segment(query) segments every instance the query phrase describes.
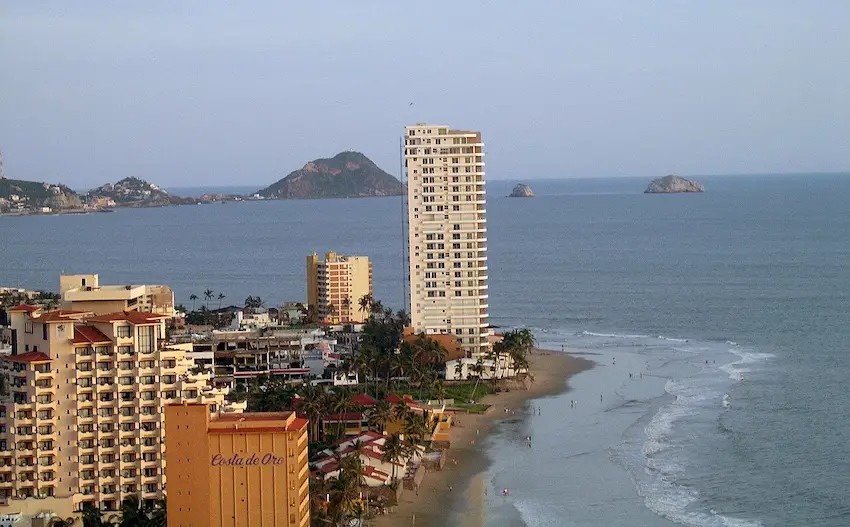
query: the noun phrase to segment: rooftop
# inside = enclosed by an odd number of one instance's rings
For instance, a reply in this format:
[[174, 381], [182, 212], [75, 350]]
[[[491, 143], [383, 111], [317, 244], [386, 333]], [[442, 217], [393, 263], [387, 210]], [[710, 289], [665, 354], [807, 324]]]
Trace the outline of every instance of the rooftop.
[[87, 319], [88, 322], [104, 322], [109, 323], [114, 322], [125, 321], [135, 325], [152, 324], [157, 324], [164, 320], [169, 318], [169, 316], [160, 314], [132, 311], [120, 312], [95, 316]]
[[112, 341], [97, 328], [90, 326], [75, 326], [73, 344], [86, 344], [109, 343]]
[[44, 362], [50, 360], [49, 356], [41, 352], [28, 352], [23, 354], [13, 355], [9, 355], [5, 357], [8, 360], [18, 362]]
[[42, 308], [36, 305], [20, 304], [7, 309], [7, 312], [27, 312], [32, 313]]
[[56, 322], [77, 320], [91, 314], [91, 312], [81, 311], [59, 310], [42, 312], [40, 316], [33, 317], [40, 322]]

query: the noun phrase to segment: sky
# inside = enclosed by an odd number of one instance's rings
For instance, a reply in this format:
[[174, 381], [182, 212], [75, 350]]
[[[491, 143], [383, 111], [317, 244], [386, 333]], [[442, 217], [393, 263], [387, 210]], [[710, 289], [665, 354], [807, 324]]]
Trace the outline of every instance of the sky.
[[60, 182], [81, 190], [133, 175], [164, 186], [268, 185], [311, 160], [349, 149], [360, 150], [387, 171], [398, 176], [398, 141], [405, 125], [423, 122], [483, 131], [488, 179], [511, 179], [761, 173], [841, 172], [850, 170], [850, 41], [846, 29], [850, 8], [847, 0], [715, 0], [457, 1], [339, 0], [227, 2], [147, 0], [143, 2], [3, 2], [0, 6], [0, 144], [7, 178]]

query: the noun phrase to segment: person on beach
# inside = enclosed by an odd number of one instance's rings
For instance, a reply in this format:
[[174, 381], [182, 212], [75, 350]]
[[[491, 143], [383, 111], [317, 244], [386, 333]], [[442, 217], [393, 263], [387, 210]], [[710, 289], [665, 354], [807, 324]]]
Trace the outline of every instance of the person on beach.
[[603, 396], [604, 395], [600, 394], [600, 402], [604, 401], [603, 400]]

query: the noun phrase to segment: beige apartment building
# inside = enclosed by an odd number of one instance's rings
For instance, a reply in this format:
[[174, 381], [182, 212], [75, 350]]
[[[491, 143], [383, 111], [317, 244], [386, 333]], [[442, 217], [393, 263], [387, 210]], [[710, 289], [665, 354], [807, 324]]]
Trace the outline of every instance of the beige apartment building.
[[307, 278], [307, 297], [308, 305], [317, 305], [320, 320], [331, 323], [359, 323], [368, 319], [368, 313], [361, 311], [359, 301], [363, 296], [372, 294], [372, 264], [366, 256], [345, 256], [329, 251], [321, 261], [315, 252], [307, 256], [306, 270]]
[[60, 288], [59, 292], [65, 309], [101, 313], [119, 312], [129, 310], [161, 314], [166, 315], [170, 317], [174, 315], [174, 295], [170, 287], [161, 285], [99, 285], [99, 274], [80, 274], [78, 275], [60, 275]]
[[408, 239], [411, 325], [416, 333], [455, 335], [469, 356], [489, 350], [487, 239], [483, 146], [480, 132], [454, 130], [447, 126], [418, 124], [406, 127], [404, 144], [408, 192]]
[[13, 338], [12, 353], [0, 358], [0, 512], [33, 515], [49, 510], [65, 518], [88, 502], [106, 511], [117, 510], [123, 497], [138, 496], [145, 501], [164, 498], [166, 457], [164, 435], [165, 405], [186, 402], [210, 404], [210, 412], [221, 412], [226, 390], [212, 387], [212, 372], [194, 373], [184, 347], [169, 348], [164, 341], [166, 315], [136, 311], [94, 314], [90, 311], [43, 311], [37, 306], [21, 305], [9, 309]]

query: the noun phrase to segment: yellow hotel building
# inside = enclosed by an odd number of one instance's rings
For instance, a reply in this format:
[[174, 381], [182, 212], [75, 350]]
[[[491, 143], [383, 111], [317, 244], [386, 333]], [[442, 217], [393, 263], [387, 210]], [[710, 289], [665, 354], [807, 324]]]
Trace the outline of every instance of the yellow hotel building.
[[362, 323], [368, 318], [368, 313], [361, 311], [359, 301], [363, 296], [372, 294], [372, 264], [366, 256], [345, 256], [329, 251], [321, 261], [316, 253], [308, 254], [306, 263], [307, 279], [307, 305], [316, 305], [320, 320], [332, 323]]
[[96, 314], [91, 311], [44, 311], [38, 306], [21, 305], [8, 309], [12, 330], [12, 353], [0, 358], [0, 514], [13, 513], [30, 516], [49, 511], [66, 518], [90, 503], [104, 511], [116, 511], [124, 497], [135, 496], [150, 502], [164, 498], [165, 474], [164, 406], [185, 401], [211, 403], [207, 411], [221, 411], [226, 390], [213, 387], [211, 373], [194, 373], [185, 349], [167, 346], [164, 341], [166, 315], [135, 311]]
[[184, 403], [166, 406], [166, 432], [169, 461], [166, 470], [168, 481], [168, 495], [167, 510], [169, 527], [251, 527], [308, 526], [310, 521], [307, 434], [308, 420], [296, 417], [295, 412], [225, 414], [213, 415], [205, 404]]

